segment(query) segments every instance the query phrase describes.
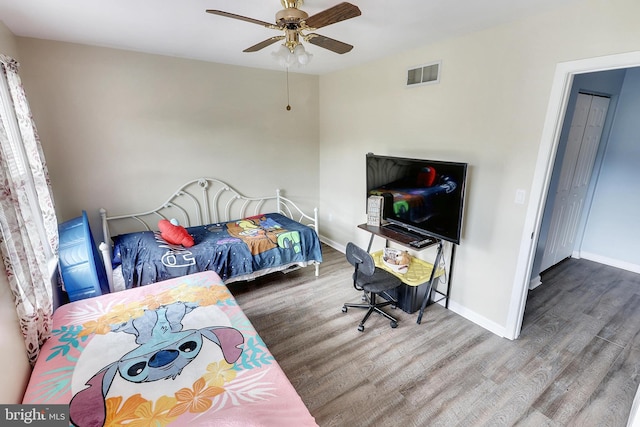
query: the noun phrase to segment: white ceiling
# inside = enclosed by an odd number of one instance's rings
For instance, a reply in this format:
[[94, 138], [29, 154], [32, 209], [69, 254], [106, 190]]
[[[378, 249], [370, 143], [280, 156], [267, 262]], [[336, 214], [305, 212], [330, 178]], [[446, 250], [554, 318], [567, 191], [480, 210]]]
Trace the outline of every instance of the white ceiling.
[[[268, 22], [275, 22], [275, 13], [282, 8], [279, 0], [0, 0], [0, 18], [15, 35], [122, 49], [237, 65], [269, 69], [279, 69], [270, 54], [277, 49], [278, 43], [254, 53], [243, 53], [242, 50], [279, 33], [255, 24], [205, 13], [205, 9], [217, 9]], [[355, 46], [351, 52], [340, 55], [313, 45], [306, 45], [308, 51], [314, 55], [312, 62], [303, 69], [295, 71], [313, 74], [322, 74], [368, 62], [398, 52], [425, 45], [431, 42], [480, 30], [575, 2], [577, 0], [351, 0], [362, 12], [361, 16], [322, 28], [317, 33]], [[339, 3], [342, 0], [306, 0], [301, 8], [311, 16]]]

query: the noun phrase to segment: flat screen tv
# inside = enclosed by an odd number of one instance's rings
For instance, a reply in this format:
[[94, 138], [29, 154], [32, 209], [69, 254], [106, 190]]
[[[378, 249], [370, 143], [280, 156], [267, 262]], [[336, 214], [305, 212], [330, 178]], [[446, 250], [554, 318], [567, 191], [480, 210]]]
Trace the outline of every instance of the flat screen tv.
[[410, 232], [429, 237], [433, 237], [459, 244], [461, 236], [467, 167], [466, 163], [384, 156], [367, 153], [366, 158], [366, 172], [367, 196], [376, 195], [383, 196], [383, 219], [387, 222], [403, 228]]

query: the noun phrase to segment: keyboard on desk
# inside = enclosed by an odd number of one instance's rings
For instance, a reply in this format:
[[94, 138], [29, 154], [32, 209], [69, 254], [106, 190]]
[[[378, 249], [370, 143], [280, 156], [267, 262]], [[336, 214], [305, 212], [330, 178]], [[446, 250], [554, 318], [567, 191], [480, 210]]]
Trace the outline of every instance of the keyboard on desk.
[[401, 226], [394, 224], [385, 224], [382, 228], [395, 232], [399, 233], [411, 239], [412, 239], [408, 244], [415, 248], [422, 248], [430, 245], [435, 243], [435, 239], [431, 237], [418, 234], [411, 231]]
[[407, 235], [414, 236], [414, 234], [412, 233], [407, 229], [398, 225], [392, 224], [386, 224], [382, 226], [384, 227], [382, 228], [390, 230], [397, 232]]

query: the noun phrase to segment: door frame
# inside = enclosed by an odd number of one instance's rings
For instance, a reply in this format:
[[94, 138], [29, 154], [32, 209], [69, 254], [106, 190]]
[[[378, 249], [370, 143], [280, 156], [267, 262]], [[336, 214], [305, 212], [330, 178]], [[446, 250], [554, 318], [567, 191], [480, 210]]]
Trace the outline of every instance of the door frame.
[[535, 248], [539, 235], [543, 213], [557, 151], [561, 131], [565, 116], [570, 93], [575, 75], [579, 74], [627, 68], [640, 66], [640, 51], [632, 52], [560, 63], [556, 66], [535, 169], [530, 194], [530, 201], [527, 208], [510, 301], [505, 332], [505, 337], [509, 339], [516, 339], [520, 335], [524, 314], [535, 252]]

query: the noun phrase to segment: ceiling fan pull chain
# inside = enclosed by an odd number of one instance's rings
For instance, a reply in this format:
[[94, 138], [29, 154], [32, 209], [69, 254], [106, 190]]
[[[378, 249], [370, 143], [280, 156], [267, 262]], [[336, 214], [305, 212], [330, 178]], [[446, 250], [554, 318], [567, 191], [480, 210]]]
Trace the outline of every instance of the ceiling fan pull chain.
[[287, 99], [287, 103], [286, 110], [290, 112], [291, 108], [289, 101], [289, 72], [288, 74], [289, 69], [287, 66], [286, 71], [286, 83]]

